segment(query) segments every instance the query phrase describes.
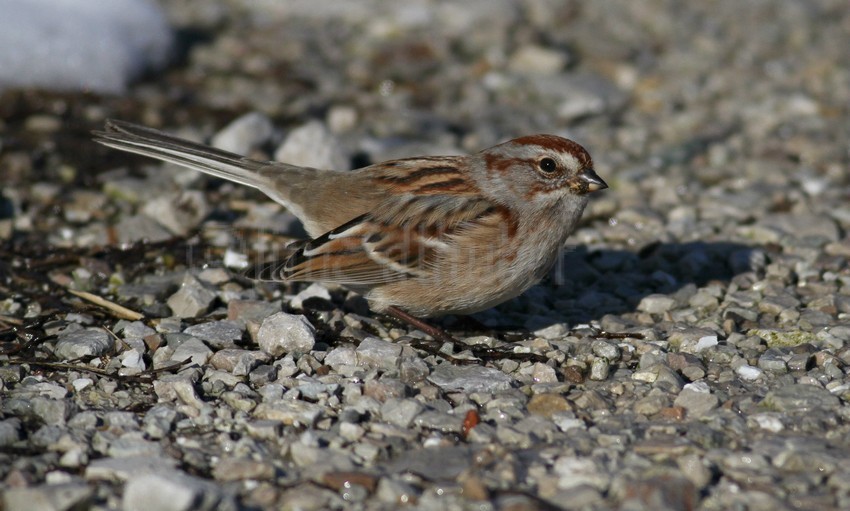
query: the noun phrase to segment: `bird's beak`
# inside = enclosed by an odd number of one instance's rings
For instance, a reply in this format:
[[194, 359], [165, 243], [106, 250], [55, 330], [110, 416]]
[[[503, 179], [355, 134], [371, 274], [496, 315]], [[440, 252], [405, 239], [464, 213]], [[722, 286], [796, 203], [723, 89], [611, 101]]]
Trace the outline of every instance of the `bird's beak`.
[[603, 179], [598, 176], [592, 168], [586, 168], [579, 173], [580, 178], [586, 185], [587, 192], [592, 192], [608, 188], [607, 183]]

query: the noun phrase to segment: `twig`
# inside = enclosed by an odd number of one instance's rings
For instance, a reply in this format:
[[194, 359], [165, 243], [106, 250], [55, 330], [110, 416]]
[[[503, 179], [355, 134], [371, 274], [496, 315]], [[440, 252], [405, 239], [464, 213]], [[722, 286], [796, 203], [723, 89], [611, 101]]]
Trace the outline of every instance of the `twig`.
[[118, 318], [134, 321], [144, 319], [143, 315], [120, 305], [88, 292], [68, 289], [68, 292], [83, 299], [112, 311]]
[[70, 370], [86, 372], [100, 376], [125, 381], [136, 381], [147, 382], [154, 376], [160, 373], [172, 371], [181, 368], [191, 361], [191, 357], [181, 362], [176, 362], [160, 368], [143, 371], [137, 374], [126, 375], [122, 375], [83, 365], [78, 365], [70, 363], [54, 362], [29, 359], [10, 359], [1, 365], [18, 364], [23, 364], [42, 367], [51, 369]]
[[0, 315], [0, 323], [18, 326], [22, 326], [25, 322], [23, 320], [10, 316], [4, 315]]

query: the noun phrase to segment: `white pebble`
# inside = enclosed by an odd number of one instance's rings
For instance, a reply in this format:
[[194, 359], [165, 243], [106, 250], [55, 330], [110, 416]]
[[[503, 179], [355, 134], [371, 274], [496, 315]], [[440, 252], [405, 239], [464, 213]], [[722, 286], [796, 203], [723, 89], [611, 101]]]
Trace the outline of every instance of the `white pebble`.
[[700, 338], [697, 343], [695, 349], [697, 353], [698, 353], [704, 350], [718, 345], [718, 339], [716, 335], [714, 336], [705, 336]]
[[759, 378], [763, 374], [762, 370], [756, 367], [750, 365], [744, 364], [737, 368], [736, 372], [743, 380], [753, 381]]
[[348, 170], [350, 166], [347, 157], [341, 150], [338, 139], [319, 121], [311, 121], [292, 130], [282, 145], [275, 151], [274, 160], [290, 164], [322, 169], [341, 170]]
[[774, 433], [781, 432], [784, 428], [784, 426], [777, 414], [773, 413], [760, 413], [752, 416], [751, 417], [760, 428]]
[[90, 386], [94, 383], [92, 379], [88, 378], [79, 378], [72, 381], [72, 385], [77, 393]]
[[217, 133], [211, 141], [212, 145], [220, 149], [243, 155], [269, 140], [273, 132], [273, 125], [267, 116], [258, 112], [251, 112], [237, 118]]
[[702, 381], [698, 381], [684, 385], [683, 390], [689, 390], [693, 392], [700, 393], [710, 393], [710, 387], [706, 382]]

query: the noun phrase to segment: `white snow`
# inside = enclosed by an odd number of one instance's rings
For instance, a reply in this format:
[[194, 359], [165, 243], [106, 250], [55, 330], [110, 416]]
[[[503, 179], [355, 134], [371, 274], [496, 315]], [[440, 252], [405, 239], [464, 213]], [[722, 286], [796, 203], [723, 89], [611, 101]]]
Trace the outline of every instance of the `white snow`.
[[10, 87], [36, 87], [62, 91], [81, 90], [103, 93], [121, 93], [128, 83], [148, 69], [157, 69], [167, 63], [172, 46], [172, 32], [162, 11], [153, 0], [0, 0], [0, 90]]

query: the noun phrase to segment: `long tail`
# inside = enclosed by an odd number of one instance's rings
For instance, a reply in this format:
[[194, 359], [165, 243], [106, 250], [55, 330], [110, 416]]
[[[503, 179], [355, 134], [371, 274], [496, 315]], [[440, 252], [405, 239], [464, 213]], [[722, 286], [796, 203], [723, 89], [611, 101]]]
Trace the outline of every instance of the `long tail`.
[[154, 129], [127, 122], [110, 119], [106, 121], [104, 131], [92, 131], [95, 141], [104, 145], [121, 150], [138, 154], [177, 164], [255, 188], [269, 188], [270, 182], [267, 177], [258, 173], [261, 168], [268, 167], [269, 163], [246, 158], [239, 155], [175, 137]]

